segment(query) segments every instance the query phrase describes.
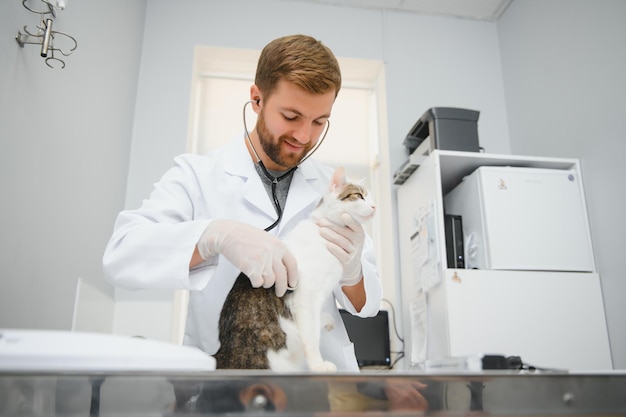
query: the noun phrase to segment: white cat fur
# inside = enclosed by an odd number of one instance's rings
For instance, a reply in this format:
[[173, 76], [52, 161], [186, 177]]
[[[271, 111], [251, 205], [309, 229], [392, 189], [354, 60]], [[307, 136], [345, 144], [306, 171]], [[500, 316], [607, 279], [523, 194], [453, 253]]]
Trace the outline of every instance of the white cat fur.
[[299, 279], [297, 288], [290, 294], [286, 295], [285, 301], [293, 314], [295, 322], [281, 318], [281, 326], [287, 337], [287, 348], [277, 352], [267, 352], [271, 369], [280, 372], [308, 370], [315, 372], [335, 372], [337, 368], [332, 362], [323, 360], [320, 351], [320, 334], [322, 328], [332, 329], [333, 324], [330, 315], [322, 318], [322, 307], [324, 302], [338, 284], [342, 275], [342, 266], [338, 259], [326, 248], [328, 243], [320, 234], [316, 219], [326, 219], [336, 224], [345, 225], [341, 217], [343, 213], [350, 213], [360, 224], [368, 220], [375, 214], [375, 206], [366, 195], [364, 200], [350, 201], [339, 201], [336, 197], [346, 182], [345, 174], [343, 168], [339, 168], [334, 173], [331, 181], [329, 193], [324, 196], [324, 202], [315, 209], [310, 218], [299, 223], [286, 238], [285, 242], [296, 258], [298, 263]]

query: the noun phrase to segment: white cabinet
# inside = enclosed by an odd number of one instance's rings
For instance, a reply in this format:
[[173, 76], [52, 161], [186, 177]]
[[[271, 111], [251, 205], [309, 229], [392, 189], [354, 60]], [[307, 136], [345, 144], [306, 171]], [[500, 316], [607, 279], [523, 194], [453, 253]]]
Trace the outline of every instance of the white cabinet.
[[[419, 367], [423, 361], [479, 354], [519, 355], [525, 363], [540, 368], [576, 370], [612, 370], [610, 351], [600, 281], [592, 254], [587, 272], [475, 269], [452, 269], [447, 267], [444, 221], [444, 196], [466, 176], [481, 166], [506, 166], [572, 170], [581, 179], [580, 163], [577, 159], [544, 158], [436, 150], [426, 157], [411, 156], [421, 166], [397, 188], [401, 270], [401, 289], [406, 368]], [[588, 233], [587, 208], [583, 207], [586, 233]]]

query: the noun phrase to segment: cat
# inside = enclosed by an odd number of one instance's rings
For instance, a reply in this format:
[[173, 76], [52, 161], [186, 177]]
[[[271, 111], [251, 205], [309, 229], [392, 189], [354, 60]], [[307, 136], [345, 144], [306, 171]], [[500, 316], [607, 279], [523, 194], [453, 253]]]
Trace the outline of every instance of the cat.
[[344, 224], [341, 218], [343, 213], [348, 213], [361, 224], [372, 218], [376, 209], [365, 187], [347, 180], [343, 168], [338, 168], [333, 174], [328, 190], [309, 218], [300, 222], [286, 237], [284, 241], [298, 261], [299, 280], [297, 287], [281, 298], [276, 296], [273, 288], [253, 288], [245, 274], [241, 273], [236, 280], [224, 303], [219, 320], [219, 338], [221, 346], [215, 356], [217, 369], [269, 369], [279, 372], [297, 371], [334, 372], [337, 368], [335, 364], [322, 358], [319, 343], [322, 329], [331, 330], [334, 324], [330, 315], [322, 315], [323, 303], [332, 293], [342, 276], [342, 264], [327, 248], [328, 243], [320, 234], [317, 221], [325, 219], [338, 224]]

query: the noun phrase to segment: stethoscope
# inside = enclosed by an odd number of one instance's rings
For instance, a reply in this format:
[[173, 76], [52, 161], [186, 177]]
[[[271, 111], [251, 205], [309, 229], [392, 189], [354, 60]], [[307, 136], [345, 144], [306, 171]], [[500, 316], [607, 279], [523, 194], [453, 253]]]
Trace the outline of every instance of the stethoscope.
[[246, 102], [243, 107], [243, 121], [245, 136], [256, 158], [256, 164], [258, 164], [264, 174], [271, 182], [272, 200], [278, 217], [274, 223], [263, 230], [269, 231], [276, 227], [280, 223], [283, 213], [283, 209], [280, 205], [276, 192], [278, 182], [289, 176], [307, 159], [317, 150], [324, 140], [328, 132], [330, 122], [327, 118], [327, 123], [326, 128], [321, 138], [313, 149], [301, 159], [299, 163], [278, 177], [273, 176], [266, 168], [260, 158], [251, 140], [247, 126], [246, 119], [246, 107], [251, 103], [260, 104], [260, 99], [258, 100], [251, 100]]

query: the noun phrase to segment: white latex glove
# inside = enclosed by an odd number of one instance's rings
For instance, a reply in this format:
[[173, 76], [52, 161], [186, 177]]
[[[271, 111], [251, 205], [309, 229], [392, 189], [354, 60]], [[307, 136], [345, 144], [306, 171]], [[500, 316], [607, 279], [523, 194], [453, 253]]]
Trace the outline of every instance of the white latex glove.
[[341, 217], [345, 224], [344, 226], [338, 225], [325, 220], [321, 220], [317, 223], [320, 227], [320, 233], [328, 242], [327, 246], [329, 251], [343, 264], [343, 274], [340, 285], [351, 286], [356, 285], [362, 278], [362, 271], [361, 258], [365, 237], [365, 233], [361, 224], [348, 214], [344, 213]]
[[250, 279], [252, 286], [256, 288], [260, 287], [269, 288], [275, 285], [275, 294], [280, 297], [284, 295], [288, 288], [296, 288], [298, 277], [296, 259], [284, 243], [274, 236], [262, 230], [241, 222], [222, 219], [217, 219], [211, 221], [196, 244], [202, 259], [207, 260], [219, 254], [225, 257]]

